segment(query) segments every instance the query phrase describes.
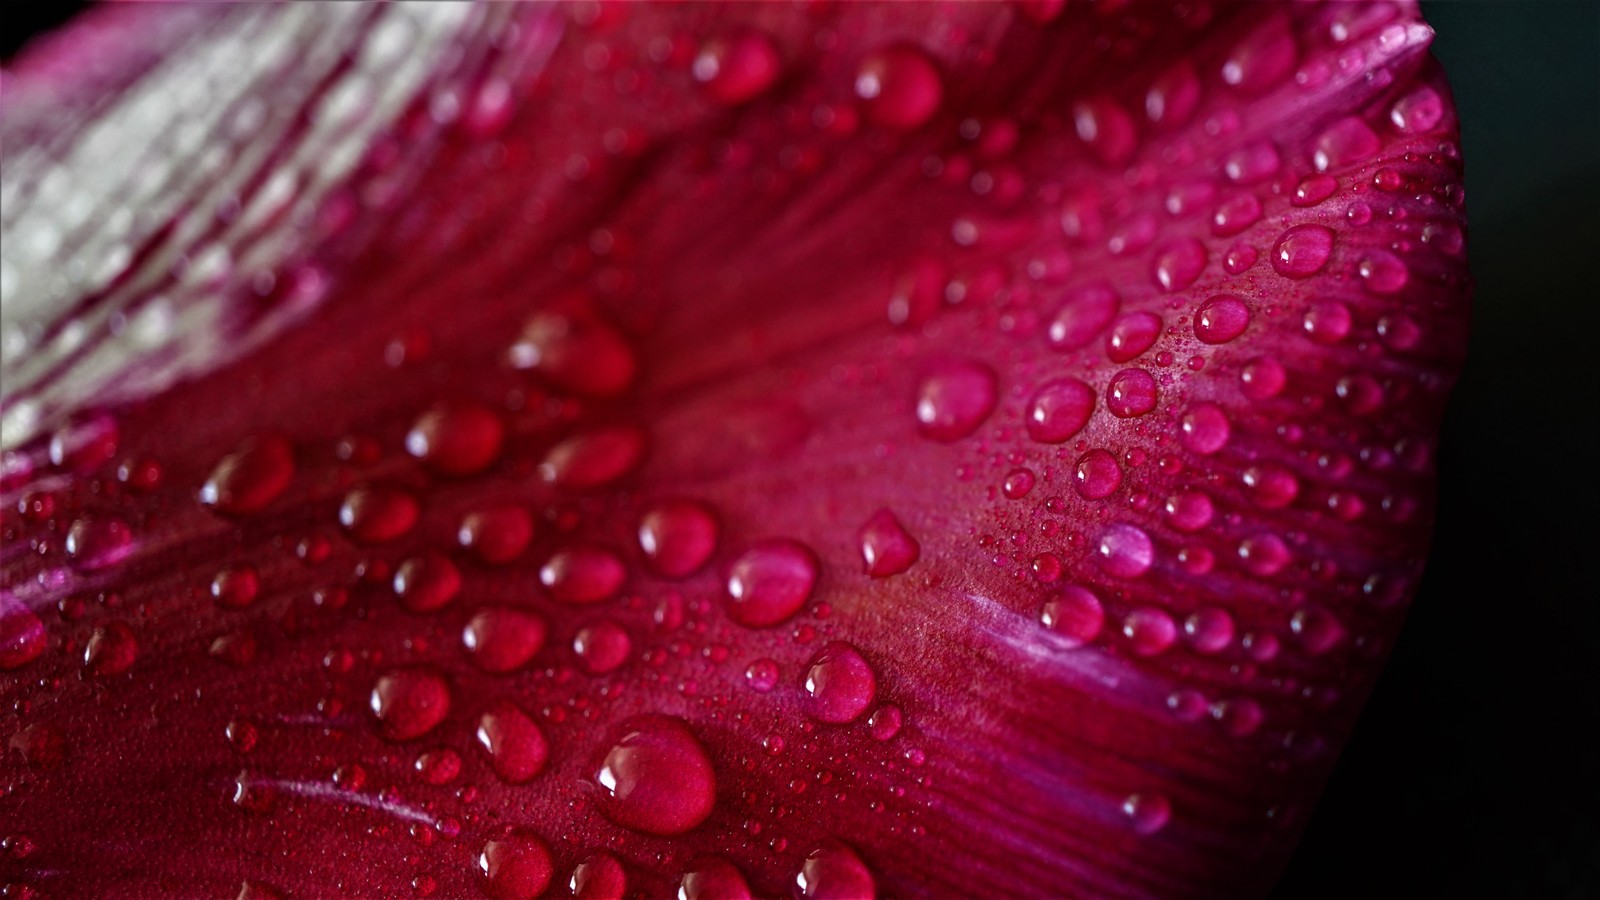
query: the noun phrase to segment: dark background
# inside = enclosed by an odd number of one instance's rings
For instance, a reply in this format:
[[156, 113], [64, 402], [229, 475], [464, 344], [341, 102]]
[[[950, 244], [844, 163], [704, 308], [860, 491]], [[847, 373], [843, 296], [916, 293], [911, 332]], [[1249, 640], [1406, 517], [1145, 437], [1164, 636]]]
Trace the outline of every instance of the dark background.
[[[1454, 396], [1440, 452], [1442, 482], [1435, 551], [1407, 627], [1274, 898], [1600, 898], [1600, 740], [1600, 528], [1600, 374], [1600, 64], [1600, 4], [1589, 2], [1457, 2], [1423, 3], [1459, 106], [1467, 171], [1471, 266], [1477, 283], [1474, 330], [1466, 371]], [[9, 58], [28, 35], [66, 19], [81, 3], [9, 4], [0, 27], [0, 58]]]

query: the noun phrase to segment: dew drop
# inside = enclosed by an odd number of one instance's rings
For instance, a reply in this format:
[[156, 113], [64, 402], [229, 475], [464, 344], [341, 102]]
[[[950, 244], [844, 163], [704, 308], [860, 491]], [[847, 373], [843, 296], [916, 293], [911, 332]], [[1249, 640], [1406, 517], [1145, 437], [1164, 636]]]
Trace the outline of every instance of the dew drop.
[[1205, 268], [1207, 256], [1204, 246], [1198, 239], [1184, 238], [1167, 243], [1157, 250], [1152, 263], [1151, 273], [1155, 281], [1164, 291], [1173, 292], [1189, 288], [1199, 277]]
[[1078, 585], [1066, 585], [1043, 604], [1040, 617], [1042, 623], [1072, 647], [1080, 646], [1094, 640], [1100, 633], [1104, 620], [1103, 608], [1095, 594], [1086, 588]]
[[463, 518], [457, 532], [457, 543], [481, 562], [490, 565], [503, 565], [514, 560], [524, 552], [533, 539], [535, 531], [533, 518], [528, 511], [520, 506], [507, 504], [489, 506], [468, 512]]
[[1111, 324], [1120, 306], [1120, 296], [1108, 284], [1098, 283], [1078, 288], [1068, 293], [1048, 328], [1048, 338], [1053, 348], [1063, 351], [1077, 350], [1085, 346]]
[[655, 835], [674, 836], [689, 831], [707, 819], [715, 807], [716, 778], [706, 751], [682, 720], [657, 715], [646, 715], [629, 720], [620, 728], [620, 736], [610, 746], [595, 771], [594, 780], [601, 790], [598, 806], [607, 818], [624, 828]]
[[1298, 60], [1298, 47], [1285, 19], [1278, 15], [1244, 38], [1230, 51], [1221, 68], [1221, 78], [1224, 83], [1246, 95], [1259, 94], [1279, 83], [1292, 71]]
[[1222, 409], [1213, 403], [1200, 402], [1191, 405], [1180, 415], [1180, 442], [1190, 451], [1204, 455], [1216, 453], [1225, 446], [1230, 436], [1230, 423]]
[[1239, 337], [1249, 325], [1250, 313], [1245, 303], [1237, 297], [1226, 295], [1218, 295], [1210, 298], [1199, 307], [1194, 318], [1194, 333], [1201, 342], [1211, 345], [1225, 344]]
[[745, 672], [746, 681], [750, 688], [758, 693], [768, 693], [776, 686], [780, 676], [780, 671], [777, 663], [771, 659], [761, 658], [750, 663]]
[[1182, 532], [1191, 533], [1198, 531], [1210, 524], [1214, 513], [1214, 507], [1210, 498], [1204, 493], [1190, 490], [1178, 493], [1167, 499], [1164, 508], [1173, 527]]
[[1211, 706], [1210, 713], [1226, 733], [1234, 737], [1243, 737], [1253, 733], [1258, 729], [1264, 717], [1260, 706], [1254, 701], [1247, 698], [1221, 701]]
[[680, 881], [677, 892], [677, 900], [751, 900], [752, 894], [744, 877], [732, 863], [720, 857], [697, 859]]
[[875, 881], [868, 867], [852, 849], [838, 841], [829, 841], [808, 854], [795, 878], [794, 887], [796, 896], [805, 900], [875, 900], [877, 894]]
[[1146, 370], [1129, 368], [1120, 371], [1112, 377], [1107, 390], [1106, 407], [1117, 418], [1131, 418], [1146, 414], [1156, 407], [1158, 390], [1154, 377]]
[[1334, 615], [1318, 605], [1307, 605], [1295, 611], [1291, 616], [1289, 624], [1291, 633], [1305, 651], [1312, 656], [1322, 655], [1332, 649], [1344, 636], [1344, 628]]
[[445, 555], [431, 551], [418, 556], [409, 558], [398, 566], [393, 577], [392, 586], [399, 603], [406, 610], [416, 613], [431, 613], [443, 608], [455, 598], [462, 584], [461, 576], [455, 564]]
[[1079, 379], [1065, 378], [1045, 383], [1037, 390], [1029, 404], [1026, 425], [1030, 438], [1041, 443], [1058, 444], [1067, 441], [1086, 426], [1093, 412], [1096, 399], [1095, 391]]
[[493, 673], [507, 673], [523, 667], [538, 653], [545, 641], [547, 629], [544, 619], [532, 612], [510, 607], [492, 606], [481, 609], [469, 620], [462, 633], [462, 644], [471, 662], [481, 670]]
[[355, 542], [368, 545], [392, 542], [410, 532], [420, 516], [420, 509], [415, 497], [400, 489], [388, 487], [362, 487], [354, 490], [346, 495], [338, 513], [340, 523]]
[[1114, 456], [1104, 449], [1095, 448], [1080, 456], [1074, 467], [1074, 484], [1078, 493], [1086, 499], [1095, 500], [1103, 498], [1115, 492], [1122, 483], [1122, 471]]
[[112, 516], [85, 516], [74, 521], [70, 527], [65, 542], [66, 553], [74, 568], [87, 572], [101, 571], [117, 565], [129, 557], [134, 549], [133, 534], [125, 521]]
[[631, 638], [623, 626], [609, 619], [603, 619], [583, 627], [574, 635], [572, 647], [581, 667], [590, 674], [604, 674], [614, 671], [627, 661], [632, 649]]
[[1183, 627], [1184, 636], [1187, 642], [1199, 652], [1209, 654], [1220, 652], [1232, 642], [1235, 631], [1233, 619], [1226, 611], [1215, 608], [1202, 608], [1193, 613], [1185, 619]]
[[253, 603], [259, 593], [260, 581], [257, 569], [247, 564], [241, 564], [225, 568], [215, 575], [210, 585], [210, 594], [219, 606], [230, 609], [242, 609]]
[[1281, 168], [1281, 157], [1276, 147], [1270, 141], [1258, 141], [1235, 150], [1226, 157], [1223, 164], [1224, 173], [1230, 181], [1242, 185], [1255, 184], [1271, 178]]
[[692, 65], [692, 74], [709, 96], [721, 103], [730, 106], [744, 103], [764, 93], [777, 79], [782, 65], [778, 52], [770, 38], [758, 32], [747, 31], [728, 38], [715, 38], [705, 43]]
[[875, 578], [883, 578], [903, 573], [916, 562], [920, 554], [920, 545], [905, 529], [896, 516], [889, 509], [880, 509], [863, 525], [858, 534], [859, 545], [867, 574]]
[[1160, 831], [1167, 823], [1171, 815], [1171, 804], [1162, 794], [1154, 792], [1131, 793], [1123, 802], [1122, 810], [1134, 832], [1143, 835], [1151, 835]]
[[1313, 164], [1319, 173], [1352, 165], [1364, 161], [1377, 153], [1381, 147], [1380, 139], [1362, 119], [1352, 116], [1338, 120], [1319, 135], [1313, 144], [1312, 151]]
[[199, 502], [226, 516], [244, 516], [259, 512], [283, 494], [293, 479], [295, 466], [292, 448], [287, 440], [272, 435], [247, 440], [217, 464], [200, 490]]
[[621, 589], [627, 574], [622, 560], [609, 550], [587, 544], [576, 544], [557, 550], [539, 570], [539, 580], [553, 598], [560, 602], [575, 605], [586, 605], [600, 602], [612, 597]]
[[1313, 224], [1302, 224], [1290, 228], [1283, 233], [1275, 244], [1271, 260], [1273, 267], [1279, 274], [1296, 279], [1304, 279], [1322, 270], [1330, 258], [1334, 241], [1334, 232], [1325, 226]]
[[1136, 526], [1119, 523], [1107, 527], [1101, 532], [1096, 545], [1097, 560], [1102, 569], [1115, 577], [1132, 579], [1142, 576], [1152, 567], [1154, 560], [1154, 546], [1148, 534]]
[[973, 433], [991, 414], [998, 400], [997, 377], [991, 368], [972, 360], [957, 360], [946, 364], [924, 377], [918, 388], [915, 411], [922, 434], [935, 440], [947, 442], [963, 438]]
[[645, 436], [638, 428], [624, 425], [602, 428], [576, 435], [558, 443], [548, 451], [537, 469], [543, 482], [562, 488], [584, 490], [608, 485], [630, 474], [642, 461], [645, 451]]
[[37, 659], [48, 646], [48, 636], [42, 620], [20, 600], [9, 592], [0, 593], [0, 670], [15, 670]]
[[1036, 477], [1030, 469], [1020, 468], [1008, 473], [1002, 484], [1002, 492], [1008, 499], [1017, 500], [1025, 498], [1032, 490], [1036, 482]]
[[1151, 607], [1143, 607], [1132, 611], [1123, 619], [1122, 632], [1136, 655], [1147, 657], [1163, 653], [1172, 646], [1177, 636], [1177, 627], [1167, 612]]
[[1333, 177], [1323, 174], [1315, 174], [1307, 177], [1300, 182], [1291, 198], [1291, 204], [1298, 208], [1310, 207], [1321, 203], [1333, 195], [1337, 189], [1337, 181]]
[[1079, 102], [1072, 107], [1073, 124], [1076, 133], [1102, 163], [1113, 166], [1125, 163], [1138, 148], [1138, 136], [1131, 116], [1114, 101], [1102, 97]]
[[1258, 401], [1269, 399], [1278, 395], [1286, 385], [1287, 373], [1278, 361], [1269, 357], [1256, 357], [1246, 363], [1240, 374], [1241, 388], [1246, 397]]
[[1330, 345], [1340, 342], [1349, 334], [1353, 323], [1353, 318], [1349, 308], [1339, 301], [1326, 300], [1314, 303], [1306, 312], [1302, 320], [1302, 328], [1308, 338], [1319, 344]]
[[1269, 465], [1251, 467], [1245, 471], [1242, 479], [1254, 502], [1259, 506], [1266, 509], [1279, 509], [1288, 506], [1298, 495], [1300, 486], [1297, 478], [1287, 470]]
[[138, 642], [133, 633], [125, 624], [114, 622], [96, 629], [91, 635], [85, 646], [83, 661], [86, 669], [97, 676], [111, 676], [126, 672], [138, 658], [139, 650]]
[[783, 622], [798, 612], [810, 597], [818, 574], [818, 565], [812, 552], [802, 544], [790, 540], [778, 539], [759, 543], [746, 550], [731, 566], [726, 583], [727, 612], [735, 622], [750, 628], [769, 627]]
[[624, 868], [616, 857], [608, 853], [600, 852], [586, 857], [576, 866], [569, 881], [568, 887], [573, 900], [622, 900], [628, 887]]
[[1405, 263], [1393, 254], [1380, 250], [1370, 251], [1358, 264], [1357, 271], [1364, 288], [1371, 293], [1382, 295], [1394, 294], [1403, 288], [1409, 280], [1409, 270]]
[[449, 712], [451, 704], [450, 689], [443, 676], [430, 670], [413, 668], [392, 671], [380, 677], [371, 692], [368, 705], [377, 720], [379, 733], [389, 741], [408, 741], [425, 735], [441, 723]]
[[943, 80], [938, 68], [925, 52], [911, 44], [897, 44], [872, 53], [864, 59], [857, 73], [854, 85], [855, 92], [862, 101], [867, 118], [876, 125], [895, 130], [911, 130], [924, 124], [938, 111], [943, 99]]
[[510, 784], [522, 784], [537, 776], [545, 768], [549, 754], [547, 741], [538, 726], [518, 707], [505, 700], [494, 704], [479, 717], [474, 737], [489, 758], [492, 769], [500, 779]]
[[1431, 131], [1438, 126], [1444, 117], [1444, 104], [1438, 93], [1431, 87], [1424, 85], [1414, 90], [1397, 101], [1390, 110], [1390, 120], [1399, 131], [1408, 134], [1418, 134]]
[[903, 726], [904, 718], [903, 714], [899, 707], [891, 704], [879, 707], [868, 719], [868, 725], [869, 733], [874, 740], [881, 742], [888, 741], [898, 735]]
[[1114, 363], [1125, 363], [1135, 358], [1150, 348], [1161, 334], [1163, 323], [1159, 315], [1148, 312], [1135, 312], [1123, 316], [1115, 323], [1106, 339], [1107, 355]]
[[416, 757], [413, 767], [425, 783], [437, 786], [447, 784], [459, 776], [462, 766], [461, 758], [454, 749], [438, 748], [423, 752]]
[[673, 500], [657, 504], [648, 509], [641, 518], [637, 534], [639, 545], [651, 569], [666, 578], [682, 578], [694, 574], [709, 560], [716, 548], [719, 537], [719, 525], [713, 512], [702, 503], [686, 500]]
[[423, 413], [413, 424], [404, 441], [407, 452], [434, 472], [449, 476], [462, 476], [477, 473], [491, 466], [499, 457], [504, 438], [505, 428], [501, 419], [492, 409], [476, 404], [440, 404]]
[[806, 709], [811, 716], [821, 721], [838, 724], [849, 722], [859, 717], [872, 703], [876, 696], [876, 677], [872, 668], [854, 647], [844, 642], [834, 641], [826, 645], [809, 663], [802, 684], [806, 697]]
[[554, 876], [554, 863], [549, 849], [544, 841], [530, 832], [518, 829], [485, 843], [478, 857], [478, 867], [483, 876], [481, 884], [484, 894], [494, 900], [532, 900], [545, 892]]
[[632, 385], [637, 373], [635, 355], [627, 340], [620, 332], [596, 318], [553, 312], [542, 312], [528, 318], [518, 339], [506, 355], [512, 367], [537, 373], [561, 388], [588, 396], [611, 397], [622, 393]]

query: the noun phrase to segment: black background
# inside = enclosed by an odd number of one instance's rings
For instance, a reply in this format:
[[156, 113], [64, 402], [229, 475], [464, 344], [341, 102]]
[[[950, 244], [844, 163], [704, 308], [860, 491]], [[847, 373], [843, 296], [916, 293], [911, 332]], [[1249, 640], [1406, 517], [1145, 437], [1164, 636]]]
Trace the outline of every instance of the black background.
[[[1285, 876], [1272, 898], [1600, 898], [1600, 740], [1600, 539], [1600, 375], [1600, 6], [1592, 2], [1496, 2], [1424, 2], [1425, 16], [1439, 33], [1433, 48], [1451, 76], [1462, 123], [1473, 274], [1477, 282], [1474, 329], [1466, 371], [1454, 396], [1440, 451], [1441, 493], [1435, 551], [1405, 632]], [[0, 33], [0, 57], [9, 58], [28, 35], [66, 19], [81, 3], [9, 4]]]

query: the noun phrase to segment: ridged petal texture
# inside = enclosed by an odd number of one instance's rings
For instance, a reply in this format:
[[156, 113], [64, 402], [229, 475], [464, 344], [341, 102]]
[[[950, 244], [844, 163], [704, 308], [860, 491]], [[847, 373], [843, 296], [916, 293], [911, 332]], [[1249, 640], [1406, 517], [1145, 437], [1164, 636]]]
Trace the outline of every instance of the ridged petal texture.
[[3, 592], [0, 596], [0, 880], [11, 897], [1031, 896], [1176, 898], [1261, 896], [1284, 864], [1391, 644], [1428, 552], [1437, 425], [1465, 347], [1467, 292], [1457, 123], [1423, 23], [1409, 3], [1043, 3], [1015, 5], [157, 5], [100, 9], [27, 53], [3, 77]]

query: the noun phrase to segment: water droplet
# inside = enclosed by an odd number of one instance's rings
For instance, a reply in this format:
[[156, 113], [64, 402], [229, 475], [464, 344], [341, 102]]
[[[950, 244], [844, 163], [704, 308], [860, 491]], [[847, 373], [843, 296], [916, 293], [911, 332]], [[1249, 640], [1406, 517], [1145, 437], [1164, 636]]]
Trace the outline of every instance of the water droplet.
[[956, 360], [943, 365], [923, 378], [918, 388], [915, 411], [922, 434], [935, 440], [948, 442], [963, 438], [973, 433], [991, 414], [998, 400], [997, 377], [991, 368], [972, 360]]
[[1125, 163], [1138, 148], [1138, 136], [1131, 116], [1110, 98], [1100, 97], [1073, 104], [1072, 113], [1075, 132], [1102, 163], [1113, 166]]
[[1086, 499], [1095, 500], [1108, 496], [1117, 490], [1122, 481], [1122, 471], [1114, 456], [1106, 450], [1097, 448], [1089, 451], [1078, 458], [1074, 470], [1074, 481], [1077, 492]]
[[938, 68], [923, 50], [910, 44], [897, 44], [872, 53], [864, 59], [855, 79], [855, 93], [862, 99], [867, 118], [876, 125], [895, 130], [910, 130], [922, 125], [936, 113], [943, 100], [943, 81]]
[[798, 542], [779, 539], [759, 543], [746, 550], [731, 566], [726, 584], [727, 610], [730, 617], [741, 625], [754, 628], [767, 627], [781, 623], [799, 611], [811, 595], [818, 573], [818, 565], [810, 550]]
[[868, 867], [852, 849], [838, 841], [829, 841], [808, 854], [795, 880], [794, 886], [797, 896], [806, 900], [876, 900], [876, 883]]
[[1199, 652], [1209, 654], [1219, 652], [1227, 647], [1234, 637], [1235, 629], [1232, 618], [1226, 611], [1215, 608], [1202, 608], [1191, 614], [1184, 622], [1183, 629], [1185, 640]]
[[1269, 399], [1278, 395], [1286, 385], [1287, 373], [1279, 362], [1269, 357], [1256, 357], [1246, 363], [1240, 374], [1241, 390], [1248, 398], [1258, 401]]
[[1224, 173], [1230, 181], [1242, 185], [1249, 185], [1265, 181], [1275, 175], [1281, 166], [1281, 158], [1276, 146], [1269, 141], [1258, 141], [1244, 146], [1230, 153], [1223, 162]]
[[1422, 328], [1413, 320], [1403, 315], [1387, 315], [1379, 320], [1376, 327], [1377, 333], [1384, 344], [1394, 350], [1403, 351], [1414, 349], [1422, 339]]
[[1328, 300], [1316, 302], [1304, 315], [1302, 325], [1305, 335], [1316, 343], [1327, 345], [1335, 344], [1343, 340], [1350, 333], [1353, 318], [1349, 308], [1339, 301]]
[[1144, 369], [1123, 369], [1115, 374], [1109, 383], [1106, 400], [1106, 408], [1117, 418], [1131, 418], [1146, 414], [1156, 407], [1158, 390], [1154, 377]]
[[1262, 213], [1261, 204], [1254, 194], [1240, 194], [1225, 201], [1215, 209], [1212, 219], [1212, 233], [1220, 237], [1230, 237], [1241, 233], [1260, 220]]
[[16, 670], [38, 658], [48, 646], [48, 636], [42, 620], [20, 600], [8, 592], [0, 593], [0, 670]]
[[422, 778], [425, 783], [436, 786], [447, 784], [459, 776], [462, 765], [461, 757], [451, 748], [438, 748], [418, 754], [414, 763], [414, 769]]
[[770, 38], [758, 32], [746, 31], [727, 38], [714, 38], [706, 42], [692, 64], [692, 74], [710, 97], [725, 105], [738, 105], [759, 96], [772, 85], [780, 73], [781, 59]]
[[200, 490], [199, 501], [225, 515], [236, 516], [248, 515], [262, 510], [283, 494], [293, 479], [295, 464], [291, 445], [281, 437], [267, 436], [247, 440], [236, 450], [218, 463]]
[[1082, 348], [1108, 327], [1116, 315], [1120, 305], [1119, 294], [1108, 285], [1097, 283], [1078, 288], [1068, 293], [1048, 328], [1049, 341], [1056, 350], [1070, 351]]
[[215, 575], [210, 585], [210, 594], [220, 607], [232, 609], [241, 609], [250, 605], [259, 594], [260, 580], [256, 568], [247, 564], [241, 564], [225, 568]]
[[477, 404], [440, 404], [423, 413], [413, 424], [404, 441], [407, 452], [436, 473], [449, 476], [462, 476], [477, 473], [489, 467], [499, 458], [505, 431], [501, 418], [491, 409]]
[[543, 894], [554, 876], [554, 865], [549, 848], [543, 840], [530, 832], [518, 829], [485, 843], [478, 859], [478, 866], [484, 877], [482, 884], [483, 893], [494, 900], [531, 900]]
[[658, 715], [645, 715], [627, 721], [620, 730], [621, 736], [610, 745], [593, 778], [601, 789], [599, 808], [614, 823], [632, 830], [660, 836], [674, 836], [691, 830], [711, 815], [716, 799], [716, 776], [703, 746], [681, 720]]
[[750, 688], [758, 693], [767, 693], [775, 687], [780, 677], [780, 670], [778, 664], [770, 659], [762, 658], [754, 661], [748, 666], [745, 673], [746, 681]]
[[1321, 203], [1334, 194], [1338, 185], [1337, 180], [1325, 174], [1309, 175], [1300, 182], [1291, 198], [1291, 204], [1298, 208], [1310, 207]]
[[1154, 560], [1154, 546], [1148, 534], [1138, 527], [1123, 523], [1110, 525], [1100, 533], [1096, 546], [1097, 559], [1102, 569], [1115, 577], [1132, 579], [1142, 576], [1152, 567]]
[[614, 671], [626, 662], [631, 652], [631, 639], [627, 631], [619, 624], [608, 619], [603, 619], [579, 629], [574, 636], [572, 646], [582, 668], [591, 674], [604, 674]]
[[1190, 405], [1180, 417], [1180, 442], [1190, 451], [1204, 455], [1216, 453], [1226, 445], [1230, 435], [1230, 423], [1221, 408], [1209, 402], [1201, 402]]
[[682, 578], [694, 574], [709, 560], [716, 548], [719, 536], [719, 526], [715, 515], [703, 504], [687, 500], [673, 500], [657, 504], [643, 513], [638, 530], [638, 542], [647, 562], [656, 573], [669, 578]]
[[882, 578], [903, 573], [917, 561], [920, 553], [920, 545], [905, 529], [889, 509], [880, 509], [863, 525], [858, 534], [861, 551], [867, 574], [875, 578]]
[[8, 747], [20, 754], [29, 769], [40, 772], [58, 769], [67, 758], [68, 750], [66, 739], [60, 730], [45, 723], [34, 723], [21, 728], [11, 735], [7, 743]]
[[1182, 238], [1166, 244], [1157, 250], [1152, 263], [1152, 277], [1164, 291], [1171, 292], [1186, 289], [1196, 281], [1204, 270], [1207, 260], [1207, 254], [1204, 246], [1199, 240], [1192, 238]]
[[1059, 444], [1071, 438], [1085, 427], [1093, 413], [1096, 397], [1094, 390], [1076, 378], [1065, 378], [1045, 383], [1037, 390], [1029, 404], [1026, 425], [1031, 438], [1042, 443]]
[[1405, 263], [1392, 254], [1381, 250], [1374, 250], [1365, 255], [1358, 264], [1357, 271], [1365, 289], [1373, 294], [1386, 295], [1396, 293], [1406, 285], [1409, 280], [1409, 270]]
[[533, 371], [566, 390], [590, 396], [609, 397], [621, 394], [631, 386], [637, 374], [635, 354], [624, 336], [609, 325], [593, 317], [541, 311], [528, 319], [518, 340], [509, 350], [507, 357], [513, 368]]
[[99, 571], [115, 566], [129, 557], [134, 549], [134, 539], [130, 528], [123, 520], [110, 516], [85, 516], [74, 521], [70, 527], [65, 542], [66, 553], [74, 568], [87, 572]]
[[871, 705], [876, 695], [876, 677], [872, 668], [853, 646], [835, 640], [826, 645], [809, 663], [802, 685], [807, 697], [807, 711], [812, 717], [825, 722], [840, 724], [855, 720]]
[[1293, 35], [1284, 17], [1275, 16], [1241, 40], [1231, 50], [1221, 68], [1221, 78], [1224, 83], [1247, 95], [1259, 94], [1279, 83], [1292, 71], [1298, 59], [1298, 49]]
[[1220, 701], [1210, 707], [1210, 714], [1226, 733], [1234, 737], [1243, 737], [1253, 733], [1258, 729], [1264, 717], [1260, 706], [1254, 701], [1246, 698]]
[[1081, 646], [1095, 639], [1103, 628], [1104, 614], [1102, 605], [1093, 592], [1079, 585], [1068, 585], [1062, 588], [1043, 604], [1040, 617], [1043, 624], [1073, 647]]
[[541, 730], [523, 711], [510, 702], [501, 701], [494, 704], [479, 717], [475, 733], [476, 740], [489, 757], [492, 769], [500, 779], [510, 784], [522, 784], [537, 776], [545, 768], [549, 754], [546, 740]]
[[1123, 621], [1122, 632], [1136, 654], [1145, 657], [1157, 655], [1169, 649], [1177, 638], [1177, 627], [1167, 612], [1151, 607], [1142, 607], [1129, 613]]
[[510, 504], [491, 506], [474, 510], [464, 516], [457, 532], [457, 543], [484, 564], [503, 565], [512, 561], [522, 554], [533, 539], [535, 531], [533, 518], [525, 508]]
[[874, 740], [882, 742], [890, 740], [896, 736], [903, 727], [904, 717], [900, 708], [891, 704], [879, 707], [869, 718], [868, 723], [869, 733]]
[[1246, 470], [1242, 479], [1256, 504], [1267, 509], [1278, 509], [1288, 506], [1297, 497], [1299, 490], [1299, 483], [1297, 478], [1287, 470], [1273, 466], [1254, 466]]
[[579, 434], [558, 443], [548, 451], [538, 469], [541, 479], [547, 483], [563, 488], [582, 490], [608, 485], [630, 474], [641, 462], [645, 452], [645, 436], [638, 428], [630, 426], [614, 426]]
[[1438, 93], [1431, 87], [1425, 85], [1415, 89], [1397, 101], [1390, 110], [1390, 120], [1397, 129], [1406, 134], [1419, 134], [1434, 130], [1444, 119], [1444, 104]]
[[1380, 139], [1362, 119], [1352, 116], [1341, 119], [1330, 126], [1313, 142], [1312, 153], [1313, 162], [1318, 173], [1352, 165], [1364, 161], [1377, 153], [1381, 147]]
[[526, 665], [543, 646], [547, 630], [544, 620], [533, 612], [510, 607], [490, 606], [479, 610], [466, 625], [462, 634], [462, 643], [472, 663], [482, 670], [493, 673], [511, 672]]
[[585, 605], [600, 602], [614, 596], [621, 588], [626, 578], [627, 572], [621, 559], [608, 550], [591, 545], [577, 544], [557, 550], [540, 569], [539, 578], [541, 583], [556, 601], [568, 604]]
[[575, 867], [568, 885], [573, 900], [621, 900], [627, 889], [627, 882], [624, 868], [616, 856], [601, 851], [585, 858]]
[[744, 877], [732, 863], [720, 857], [697, 859], [680, 881], [677, 893], [677, 900], [751, 900], [752, 895]]
[[1123, 316], [1115, 323], [1106, 339], [1107, 355], [1113, 362], [1122, 363], [1130, 361], [1149, 349], [1161, 334], [1163, 325], [1160, 316], [1149, 312], [1135, 312]]
[[1180, 60], [1156, 79], [1146, 93], [1144, 105], [1146, 116], [1152, 124], [1166, 128], [1175, 127], [1188, 121], [1198, 105], [1202, 86], [1192, 64], [1187, 60]]
[[437, 611], [450, 603], [460, 590], [462, 580], [458, 569], [450, 559], [442, 554], [430, 551], [419, 556], [409, 558], [400, 564], [393, 577], [392, 587], [400, 605], [409, 611], [417, 613], [428, 613]]
[[415, 525], [420, 515], [420, 508], [415, 498], [399, 488], [381, 487], [362, 487], [354, 490], [346, 495], [338, 513], [340, 523], [355, 542], [362, 544], [378, 544], [391, 542], [407, 534]]
[[1002, 492], [1008, 499], [1017, 500], [1025, 498], [1032, 490], [1036, 482], [1036, 477], [1030, 469], [1020, 468], [1008, 473], [1002, 484]]
[[1275, 244], [1271, 260], [1273, 267], [1279, 274], [1296, 279], [1307, 278], [1323, 269], [1330, 258], [1334, 241], [1334, 232], [1325, 226], [1313, 224], [1302, 224], [1290, 228], [1283, 233]]
[[1295, 611], [1290, 618], [1290, 631], [1307, 653], [1314, 656], [1326, 653], [1344, 638], [1344, 629], [1340, 622], [1327, 610], [1315, 605], [1307, 605]]
[[1198, 308], [1194, 321], [1194, 333], [1201, 342], [1212, 345], [1224, 344], [1238, 338], [1249, 325], [1250, 313], [1245, 303], [1237, 297], [1226, 295], [1218, 295], [1210, 298]]
[[117, 675], [127, 671], [137, 659], [139, 651], [137, 639], [127, 626], [117, 621], [96, 629], [89, 638], [84, 651], [84, 665], [91, 673], [101, 676]]
[[1171, 815], [1171, 804], [1162, 794], [1154, 792], [1131, 793], [1123, 802], [1122, 810], [1134, 831], [1142, 835], [1150, 835], [1159, 832], [1167, 823]]
[[371, 691], [369, 706], [377, 720], [379, 733], [386, 739], [394, 741], [408, 741], [428, 733], [443, 721], [450, 709], [451, 701], [450, 689], [442, 675], [427, 669], [400, 669], [381, 676]]

